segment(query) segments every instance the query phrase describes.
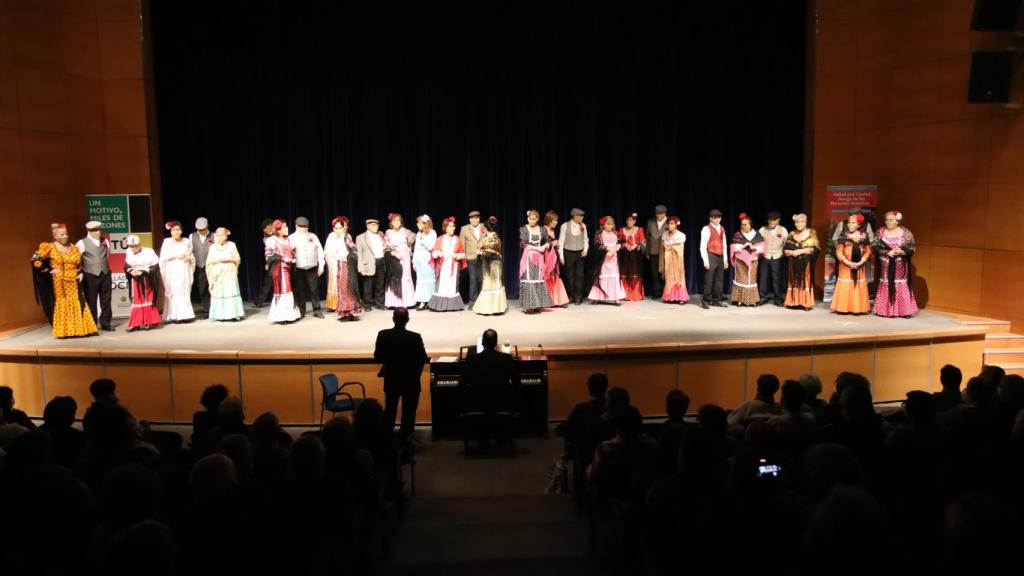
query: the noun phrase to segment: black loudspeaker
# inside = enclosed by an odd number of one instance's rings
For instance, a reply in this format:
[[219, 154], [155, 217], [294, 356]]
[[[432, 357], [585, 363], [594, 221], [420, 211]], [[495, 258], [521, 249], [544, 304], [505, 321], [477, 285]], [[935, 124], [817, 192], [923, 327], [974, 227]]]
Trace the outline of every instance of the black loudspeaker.
[[1010, 103], [1010, 96], [1015, 53], [1010, 51], [973, 52], [971, 63], [968, 97], [968, 103]]
[[1023, 0], [975, 0], [970, 29], [974, 31], [1012, 31], [1017, 29], [1019, 11]]

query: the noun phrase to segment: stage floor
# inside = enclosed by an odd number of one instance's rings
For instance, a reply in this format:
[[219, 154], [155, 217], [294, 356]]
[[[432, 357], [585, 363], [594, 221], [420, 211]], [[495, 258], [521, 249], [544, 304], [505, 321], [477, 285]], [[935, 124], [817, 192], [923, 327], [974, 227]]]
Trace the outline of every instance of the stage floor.
[[[692, 303], [681, 306], [649, 301], [624, 303], [621, 307], [587, 304], [530, 315], [523, 314], [514, 300], [506, 315], [485, 317], [468, 311], [444, 313], [411, 310], [410, 329], [422, 333], [428, 353], [457, 350], [459, 346], [471, 344], [485, 328], [497, 329], [500, 339], [518, 345], [521, 353], [539, 353], [538, 344], [546, 349], [614, 345], [652, 345], [755, 341], [783, 343], [795, 339], [897, 334], [912, 332], [955, 330], [966, 326], [947, 316], [925, 310], [912, 319], [887, 319], [870, 315], [857, 317], [832, 314], [824, 304], [809, 312], [789, 310], [769, 305], [757, 308], [728, 307], [705, 310]], [[187, 324], [162, 326], [151, 331], [126, 332], [125, 320], [115, 320], [116, 331], [85, 338], [56, 340], [44, 324], [12, 333], [0, 340], [0, 350], [56, 349], [252, 351], [340, 351], [357, 354], [371, 353], [377, 331], [392, 326], [390, 310], [364, 313], [358, 322], [338, 322], [330, 312], [325, 320], [309, 316], [292, 325], [273, 325], [266, 320], [267, 309], [247, 309], [247, 318], [240, 322], [197, 321]]]

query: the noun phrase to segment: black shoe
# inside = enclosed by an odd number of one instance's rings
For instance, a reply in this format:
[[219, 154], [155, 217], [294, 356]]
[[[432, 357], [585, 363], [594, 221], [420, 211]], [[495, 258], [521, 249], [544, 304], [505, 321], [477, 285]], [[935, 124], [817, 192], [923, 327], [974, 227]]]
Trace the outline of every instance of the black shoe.
[[103, 325], [101, 329], [104, 331], [112, 332], [116, 330], [109, 325]]
[[714, 305], [718, 307], [724, 307], [722, 308], [728, 307], [728, 304], [724, 302], [720, 301], [719, 302], [715, 302]]
[[710, 308], [709, 307], [708, 303], [702, 300], [700, 304], [700, 306], [701, 308], [706, 310]]
[[322, 313], [323, 312], [318, 310], [314, 312], [313, 316], [320, 319], [324, 319], [324, 314]]

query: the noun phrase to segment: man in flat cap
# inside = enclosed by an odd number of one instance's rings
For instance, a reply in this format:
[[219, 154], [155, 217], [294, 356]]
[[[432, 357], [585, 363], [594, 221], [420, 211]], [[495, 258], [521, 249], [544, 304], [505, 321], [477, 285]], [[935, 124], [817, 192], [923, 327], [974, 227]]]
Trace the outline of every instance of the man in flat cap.
[[198, 302], [195, 312], [197, 318], [204, 319], [208, 317], [211, 297], [205, 268], [209, 250], [214, 241], [214, 235], [210, 233], [207, 217], [198, 217], [194, 223], [195, 231], [189, 235], [195, 259], [195, 267], [192, 285], [192, 293], [191, 298], [193, 302]]
[[667, 207], [659, 204], [655, 208], [655, 216], [647, 220], [645, 233], [647, 245], [646, 257], [650, 261], [647, 267], [651, 278], [651, 298], [659, 301], [662, 297], [663, 281], [658, 269], [658, 261], [660, 253], [662, 236], [667, 222]]
[[577, 306], [583, 302], [585, 292], [584, 271], [584, 260], [588, 254], [589, 244], [588, 234], [583, 219], [585, 212], [578, 208], [573, 208], [570, 213], [571, 218], [560, 226], [559, 243], [559, 259], [563, 269], [563, 279], [566, 285], [569, 297]]
[[759, 233], [765, 241], [765, 251], [763, 264], [759, 269], [759, 289], [762, 305], [772, 300], [775, 305], [780, 307], [784, 305], [786, 286], [787, 282], [784, 276], [784, 245], [788, 236], [786, 228], [780, 225], [780, 214], [776, 211], [772, 211], [767, 214], [767, 224], [759, 229]]
[[81, 254], [85, 296], [95, 323], [104, 331], [113, 331], [111, 324], [112, 313], [111, 306], [112, 282], [109, 261], [110, 248], [108, 240], [102, 237], [102, 223], [97, 221], [91, 221], [86, 224], [87, 235], [76, 244]]
[[319, 279], [322, 275], [325, 267], [325, 259], [322, 245], [317, 236], [309, 231], [309, 220], [305, 217], [301, 216], [295, 219], [295, 231], [289, 237], [289, 242], [294, 250], [295, 264], [294, 285], [296, 289], [296, 304], [299, 308], [300, 318], [304, 317], [306, 312], [306, 300], [310, 301], [314, 317], [324, 319], [319, 294]]
[[468, 214], [469, 224], [463, 225], [459, 235], [466, 253], [467, 266], [469, 281], [468, 295], [469, 303], [475, 302], [481, 289], [482, 282], [481, 261], [478, 257], [479, 253], [479, 241], [485, 231], [480, 222], [480, 211], [473, 210]]
[[722, 297], [725, 271], [728, 267], [727, 250], [728, 246], [725, 229], [721, 224], [722, 213], [716, 209], [712, 209], [709, 214], [709, 223], [701, 229], [700, 253], [705, 270], [704, 290], [701, 305], [702, 309], [708, 309], [711, 305], [723, 307], [727, 306]]
[[385, 247], [383, 234], [379, 230], [379, 220], [371, 218], [365, 220], [367, 230], [356, 237], [357, 265], [358, 272], [362, 279], [361, 296], [365, 310], [371, 310], [375, 307], [382, 310], [386, 309], [384, 304], [385, 292], [385, 280], [386, 270], [384, 261]]

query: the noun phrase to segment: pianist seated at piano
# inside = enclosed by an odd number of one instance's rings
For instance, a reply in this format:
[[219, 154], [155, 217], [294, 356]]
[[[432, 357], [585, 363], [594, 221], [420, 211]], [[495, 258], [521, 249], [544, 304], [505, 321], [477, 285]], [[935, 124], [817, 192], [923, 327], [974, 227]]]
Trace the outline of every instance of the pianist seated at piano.
[[485, 441], [490, 438], [501, 439], [510, 437], [513, 425], [520, 409], [520, 382], [516, 360], [512, 355], [498, 350], [498, 335], [494, 329], [486, 329], [481, 338], [482, 351], [471, 355], [465, 361], [464, 373], [459, 385], [459, 412], [464, 431]]

